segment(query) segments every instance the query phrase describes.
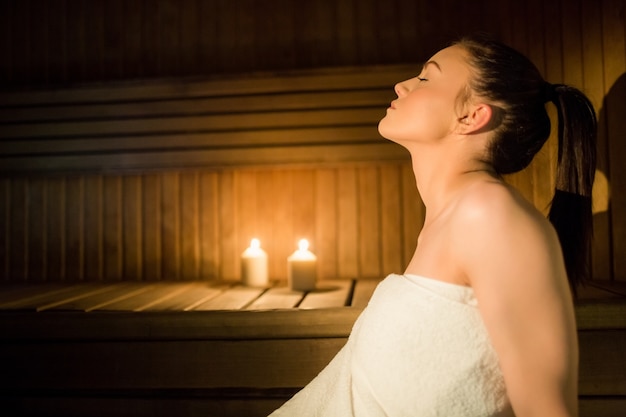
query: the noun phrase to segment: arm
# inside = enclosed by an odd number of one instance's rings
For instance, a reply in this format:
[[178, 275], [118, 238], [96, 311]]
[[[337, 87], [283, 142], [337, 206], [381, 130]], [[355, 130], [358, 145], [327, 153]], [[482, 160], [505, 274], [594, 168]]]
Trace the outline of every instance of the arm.
[[557, 236], [548, 222], [528, 204], [509, 194], [496, 191], [471, 203], [455, 229], [462, 231], [455, 236], [453, 243], [467, 280], [474, 289], [484, 321], [498, 355], [512, 406], [517, 417], [545, 416], [560, 417], [577, 417], [578, 348], [574, 312]]

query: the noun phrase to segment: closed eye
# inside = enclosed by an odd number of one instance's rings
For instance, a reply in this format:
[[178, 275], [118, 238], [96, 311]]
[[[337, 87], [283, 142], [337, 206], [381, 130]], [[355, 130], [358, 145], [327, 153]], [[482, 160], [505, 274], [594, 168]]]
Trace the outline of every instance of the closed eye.
[[419, 77], [416, 78], [421, 82], [424, 81], [428, 81], [428, 79]]

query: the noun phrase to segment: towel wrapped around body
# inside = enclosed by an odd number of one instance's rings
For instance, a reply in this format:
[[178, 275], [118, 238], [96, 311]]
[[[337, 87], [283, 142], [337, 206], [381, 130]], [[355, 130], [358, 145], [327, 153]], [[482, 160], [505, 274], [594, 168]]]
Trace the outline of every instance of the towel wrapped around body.
[[274, 413], [270, 417], [292, 416], [297, 417], [321, 416], [330, 417], [376, 417], [380, 416], [399, 417], [513, 417], [498, 360], [477, 307], [477, 303], [471, 288], [413, 275], [401, 275], [391, 274], [379, 284], [368, 305], [355, 323], [347, 343], [317, 377]]

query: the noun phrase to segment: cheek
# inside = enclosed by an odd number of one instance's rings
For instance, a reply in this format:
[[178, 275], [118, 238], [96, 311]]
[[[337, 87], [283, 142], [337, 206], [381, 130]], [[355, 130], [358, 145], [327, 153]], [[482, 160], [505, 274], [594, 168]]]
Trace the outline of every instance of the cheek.
[[435, 139], [441, 137], [449, 132], [450, 110], [449, 104], [445, 104], [441, 99], [434, 99], [411, 100], [407, 100], [403, 102], [401, 107], [393, 110], [388, 110], [386, 116], [380, 121], [378, 129], [380, 134], [386, 138], [395, 141], [418, 140], [424, 140]]

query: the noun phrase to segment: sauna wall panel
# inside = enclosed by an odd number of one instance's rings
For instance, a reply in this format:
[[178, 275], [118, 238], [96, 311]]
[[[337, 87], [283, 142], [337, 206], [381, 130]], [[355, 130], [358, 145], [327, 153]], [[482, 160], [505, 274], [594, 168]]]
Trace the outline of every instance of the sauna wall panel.
[[10, 192], [10, 198], [3, 198], [2, 277], [4, 282], [107, 280], [205, 280], [214, 279], [237, 280], [240, 274], [240, 255], [254, 237], [259, 238], [268, 254], [271, 279], [286, 280], [287, 258], [296, 248], [301, 237], [308, 239], [320, 262], [320, 278], [380, 277], [384, 273], [401, 271], [414, 247], [415, 239], [404, 239], [403, 224], [413, 231], [419, 230], [421, 221], [418, 196], [414, 186], [403, 184], [406, 163], [384, 163], [320, 168], [278, 168], [214, 171], [192, 170], [170, 171], [162, 174], [35, 177], [2, 181], [3, 196]]
[[[0, 2], [0, 91], [13, 91], [125, 80], [200, 77], [315, 68], [366, 65], [418, 64], [458, 35], [478, 30], [490, 31], [528, 55], [549, 81], [570, 83], [586, 92], [596, 108], [599, 122], [599, 170], [609, 181], [608, 208], [594, 215], [593, 276], [598, 279], [626, 280], [626, 168], [623, 162], [626, 157], [626, 25], [624, 0], [532, 0], [514, 3], [495, 0], [428, 2], [422, 0], [368, 1], [345, 0], [277, 1], [129, 0], [92, 1], [72, 0], [8, 0]], [[115, 180], [102, 175], [39, 179], [3, 177], [0, 207], [0, 270], [5, 280], [148, 279], [237, 276], [239, 253], [255, 223], [275, 257], [270, 263], [274, 273], [281, 277], [282, 260], [291, 252], [299, 228], [307, 217], [315, 217], [312, 242], [324, 263], [322, 275], [352, 276], [382, 272], [409, 259], [423, 213], [406, 188], [414, 187], [409, 168], [403, 165], [398, 185], [401, 197], [399, 222], [385, 214], [399, 209], [380, 203], [372, 209], [363, 204], [375, 195], [383, 202], [396, 186], [393, 174], [374, 166], [309, 167], [306, 173], [275, 167], [255, 172], [255, 187], [245, 167], [218, 172], [199, 168], [188, 175], [169, 167], [167, 172], [138, 173], [132, 180], [121, 173]], [[540, 208], [546, 210], [552, 194], [557, 147], [553, 136], [531, 167], [509, 180]], [[377, 253], [374, 243], [361, 237], [388, 241], [399, 226], [396, 248], [380, 242]], [[295, 198], [298, 181], [313, 182], [316, 187]], [[257, 194], [245, 209], [237, 200], [251, 188]], [[296, 203], [313, 202], [313, 209], [298, 209]], [[261, 197], [270, 191], [275, 199], [270, 203]], [[204, 214], [188, 223], [195, 210]], [[273, 219], [259, 226], [259, 217]], [[370, 188], [369, 179], [375, 178], [378, 186]], [[333, 210], [326, 210], [329, 200], [334, 200]], [[178, 195], [177, 203], [163, 199]], [[122, 207], [110, 198], [124, 200]], [[374, 217], [379, 223], [371, 229]]]

